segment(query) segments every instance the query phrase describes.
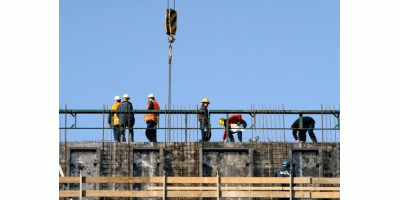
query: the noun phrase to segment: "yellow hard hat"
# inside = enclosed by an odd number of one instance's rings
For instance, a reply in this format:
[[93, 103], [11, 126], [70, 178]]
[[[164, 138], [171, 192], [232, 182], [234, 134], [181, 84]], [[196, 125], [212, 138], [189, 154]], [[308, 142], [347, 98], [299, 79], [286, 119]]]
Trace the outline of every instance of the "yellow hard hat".
[[203, 98], [202, 103], [209, 103], [210, 105], [209, 99], [205, 98]]
[[221, 126], [224, 126], [225, 118], [220, 118], [219, 123]]

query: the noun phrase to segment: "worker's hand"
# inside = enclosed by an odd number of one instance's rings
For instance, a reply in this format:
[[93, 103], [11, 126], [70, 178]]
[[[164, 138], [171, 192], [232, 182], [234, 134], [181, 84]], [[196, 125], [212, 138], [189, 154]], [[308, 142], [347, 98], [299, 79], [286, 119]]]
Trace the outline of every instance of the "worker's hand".
[[224, 138], [223, 140], [222, 138], [220, 142], [224, 142]]
[[244, 119], [242, 122], [243, 123], [243, 127], [246, 128], [247, 127], [247, 123]]
[[299, 143], [301, 141], [298, 140], [295, 142]]

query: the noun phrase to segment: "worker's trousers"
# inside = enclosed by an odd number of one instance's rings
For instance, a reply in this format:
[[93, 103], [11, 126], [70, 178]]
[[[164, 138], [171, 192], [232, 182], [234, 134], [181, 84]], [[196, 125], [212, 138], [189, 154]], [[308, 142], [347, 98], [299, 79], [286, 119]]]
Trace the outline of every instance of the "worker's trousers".
[[119, 142], [120, 140], [120, 126], [118, 125], [114, 125], [113, 129], [114, 141]]
[[126, 125], [122, 124], [120, 127], [120, 139], [121, 137], [120, 141], [125, 142], [126, 142], [125, 135], [125, 129], [128, 128], [129, 130], [129, 134], [128, 141], [130, 142], [134, 142], [134, 136], [133, 125], [132, 127], [128, 127], [128, 125]]
[[148, 121], [147, 124], [147, 128], [145, 132], [147, 139], [148, 137], [149, 142], [157, 142], [157, 132], [156, 132], [157, 130], [153, 128], [158, 124], [152, 121]]
[[[299, 140], [305, 142], [306, 140], [306, 134], [307, 130], [300, 130], [299, 133]], [[312, 129], [308, 130], [309, 135], [313, 142], [316, 143], [317, 143], [317, 140], [315, 134], [314, 134]], [[307, 128], [314, 128], [314, 124], [312, 124]]]
[[202, 141], [206, 141], [206, 142], [210, 141], [211, 137], [211, 131], [209, 126], [210, 125], [206, 123], [202, 124], [204, 123], [200, 123], [200, 125], [202, 136]]
[[233, 134], [236, 133], [237, 133], [239, 142], [242, 142], [242, 131], [235, 132], [229, 131], [228, 135], [229, 141], [230, 142], [235, 142]]

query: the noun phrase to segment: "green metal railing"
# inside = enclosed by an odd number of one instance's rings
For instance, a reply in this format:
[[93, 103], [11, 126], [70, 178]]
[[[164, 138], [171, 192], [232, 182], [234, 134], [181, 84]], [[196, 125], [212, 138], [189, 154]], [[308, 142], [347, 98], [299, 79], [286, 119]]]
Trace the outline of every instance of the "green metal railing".
[[[77, 109], [59, 109], [59, 113], [60, 115], [64, 114], [65, 116], [70, 115], [74, 118], [74, 124], [69, 127], [59, 127], [60, 130], [75, 129], [113, 129], [106, 127], [77, 127], [77, 115], [96, 114], [103, 114], [103, 125], [104, 123], [104, 116], [113, 113], [130, 113], [137, 114], [156, 113], [160, 115], [173, 115], [177, 114], [185, 116], [184, 126], [180, 127], [175, 127], [167, 128], [159, 127], [160, 122], [156, 128], [156, 129], [167, 130], [185, 130], [185, 141], [187, 141], [187, 135], [189, 130], [199, 130], [201, 127], [192, 127], [188, 126], [188, 115], [191, 115], [204, 113], [204, 111], [198, 110], [132, 110], [131, 112], [127, 111], [112, 111], [108, 109], [99, 110]], [[246, 114], [250, 115], [253, 119], [251, 124], [252, 125], [245, 129], [252, 130], [291, 130], [291, 128], [279, 127], [280, 128], [264, 127], [257, 127], [255, 118], [259, 115], [297, 115], [300, 119], [300, 128], [297, 130], [309, 130], [303, 127], [302, 119], [303, 115], [310, 114], [328, 115], [332, 115], [335, 117], [337, 124], [332, 128], [315, 128], [312, 130], [320, 130], [324, 131], [333, 130], [340, 130], [340, 110], [209, 110], [210, 117], [217, 114], [222, 114], [226, 115], [226, 120], [229, 116], [229, 114]], [[229, 126], [222, 128], [214, 128], [208, 127], [211, 129], [226, 129], [228, 133]], [[148, 129], [145, 127], [134, 127], [134, 129]], [[104, 141], [104, 135], [103, 138]]]

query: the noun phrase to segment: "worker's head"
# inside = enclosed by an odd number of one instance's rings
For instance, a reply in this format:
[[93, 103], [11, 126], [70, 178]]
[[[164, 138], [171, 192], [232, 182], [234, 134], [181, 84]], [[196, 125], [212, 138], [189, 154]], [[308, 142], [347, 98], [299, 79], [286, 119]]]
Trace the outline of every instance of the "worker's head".
[[208, 106], [210, 103], [208, 98], [203, 98], [202, 103], [203, 105]]
[[128, 94], [125, 94], [123, 95], [124, 101], [129, 101], [130, 98]]
[[121, 100], [120, 96], [115, 96], [114, 101], [117, 102], [121, 102]]
[[154, 99], [152, 100], [156, 99], [155, 98], [153, 94], [151, 94], [148, 96], [148, 100]]
[[222, 126], [225, 126], [225, 118], [220, 118], [219, 120], [219, 124]]
[[283, 166], [288, 166], [286, 167], [290, 166], [290, 162], [287, 160], [286, 159], [283, 163]]

